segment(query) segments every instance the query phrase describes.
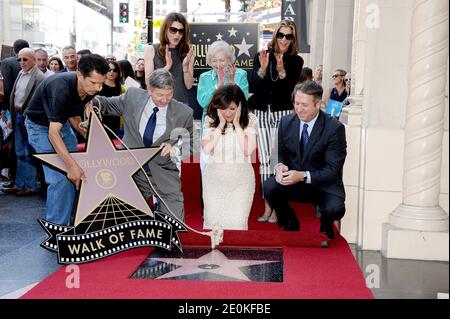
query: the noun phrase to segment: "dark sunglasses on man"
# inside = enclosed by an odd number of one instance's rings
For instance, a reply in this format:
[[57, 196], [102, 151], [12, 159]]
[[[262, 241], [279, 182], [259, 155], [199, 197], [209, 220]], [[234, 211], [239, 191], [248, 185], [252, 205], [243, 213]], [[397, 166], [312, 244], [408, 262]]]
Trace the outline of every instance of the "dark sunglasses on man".
[[281, 40], [281, 39], [285, 38], [290, 41], [294, 40], [294, 36], [291, 32], [291, 34], [285, 34], [281, 32], [277, 32], [276, 37]]
[[176, 34], [177, 32], [181, 35], [185, 34], [184, 33], [184, 29], [183, 28], [179, 29], [175, 27], [169, 27], [169, 32], [172, 34]]
[[29, 60], [26, 58], [17, 58], [17, 62], [22, 62], [20, 61], [26, 62]]

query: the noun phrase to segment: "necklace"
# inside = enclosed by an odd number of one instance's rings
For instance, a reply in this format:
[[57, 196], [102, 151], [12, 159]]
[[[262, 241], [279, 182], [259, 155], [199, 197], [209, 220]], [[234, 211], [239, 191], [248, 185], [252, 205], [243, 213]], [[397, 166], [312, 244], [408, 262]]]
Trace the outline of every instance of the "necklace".
[[277, 72], [277, 77], [275, 79], [273, 78], [272, 69], [273, 69], [272, 65], [272, 61], [270, 61], [269, 65], [270, 71], [269, 69], [270, 75], [270, 79], [271, 77], [272, 82], [276, 82], [279, 78], [279, 76]]

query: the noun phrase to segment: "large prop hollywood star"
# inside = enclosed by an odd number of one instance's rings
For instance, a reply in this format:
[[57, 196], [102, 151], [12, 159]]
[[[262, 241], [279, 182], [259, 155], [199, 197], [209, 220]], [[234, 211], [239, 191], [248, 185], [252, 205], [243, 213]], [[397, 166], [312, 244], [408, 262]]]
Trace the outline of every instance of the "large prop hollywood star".
[[[128, 249], [145, 246], [155, 246], [169, 250], [173, 247], [182, 251], [181, 243], [176, 232], [191, 230], [175, 217], [152, 211], [134, 181], [133, 175], [160, 152], [160, 148], [148, 148], [117, 150], [109, 138], [97, 115], [93, 112], [91, 116], [85, 152], [70, 153], [72, 157], [85, 172], [86, 179], [81, 182], [75, 210], [74, 227], [69, 227], [60, 225], [56, 225], [41, 219], [40, 223], [48, 233], [50, 237], [40, 245], [46, 248], [58, 252], [58, 261], [63, 264], [74, 263], [83, 263], [109, 256]], [[39, 154], [35, 156], [46, 164], [64, 173], [68, 172], [67, 168], [58, 155], [54, 154]], [[220, 241], [222, 234], [219, 229], [212, 232], [200, 234], [218, 238], [212, 242], [213, 249]]]

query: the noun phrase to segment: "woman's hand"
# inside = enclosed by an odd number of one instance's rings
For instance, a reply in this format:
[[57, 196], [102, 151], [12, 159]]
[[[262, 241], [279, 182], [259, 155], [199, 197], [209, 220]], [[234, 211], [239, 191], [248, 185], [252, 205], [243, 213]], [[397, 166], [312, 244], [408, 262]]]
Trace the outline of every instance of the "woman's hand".
[[171, 55], [171, 54], [168, 44], [166, 47], [165, 54], [166, 64], [165, 68], [166, 67], [168, 71], [172, 68], [173, 62]]
[[241, 111], [242, 107], [241, 109], [241, 103], [239, 103], [238, 107], [237, 107], [235, 115], [233, 121], [233, 125], [236, 127], [240, 127], [240, 123]]
[[193, 67], [194, 65], [195, 60], [194, 55], [194, 51], [192, 47], [191, 47], [188, 53], [185, 58], [184, 58], [182, 63], [183, 67], [183, 70], [185, 73], [188, 72], [191, 66]]
[[216, 70], [218, 77], [218, 83], [217, 88], [219, 88], [224, 85], [225, 81], [225, 70], [221, 68], [220, 68]]
[[279, 53], [280, 54], [275, 54], [276, 60], [277, 62], [276, 67], [278, 74], [283, 75], [285, 76], [286, 72], [284, 66], [283, 58], [283, 54]]
[[219, 122], [220, 120], [219, 124], [219, 128], [222, 130], [224, 130], [225, 126], [226, 126], [226, 122], [225, 118], [222, 113], [224, 111], [219, 109], [216, 111], [218, 112]]
[[269, 55], [268, 51], [264, 50], [260, 52], [259, 58], [260, 66], [261, 64], [260, 70], [265, 74], [267, 70], [267, 68], [269, 64]]
[[235, 84], [235, 80], [236, 66], [235, 64], [228, 66], [228, 75], [229, 83], [231, 84]]

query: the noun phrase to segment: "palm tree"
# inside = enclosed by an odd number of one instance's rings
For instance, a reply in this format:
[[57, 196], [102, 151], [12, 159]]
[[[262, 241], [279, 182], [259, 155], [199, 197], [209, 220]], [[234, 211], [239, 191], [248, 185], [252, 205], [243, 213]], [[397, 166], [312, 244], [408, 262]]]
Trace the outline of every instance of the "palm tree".
[[239, 0], [241, 3], [241, 7], [239, 11], [243, 12], [247, 12], [248, 4], [248, 0]]
[[224, 0], [225, 8], [225, 12], [226, 18], [229, 22], [230, 20], [231, 4], [231, 0]]
[[225, 12], [229, 13], [230, 11], [231, 13], [231, 0], [224, 0], [225, 6]]

